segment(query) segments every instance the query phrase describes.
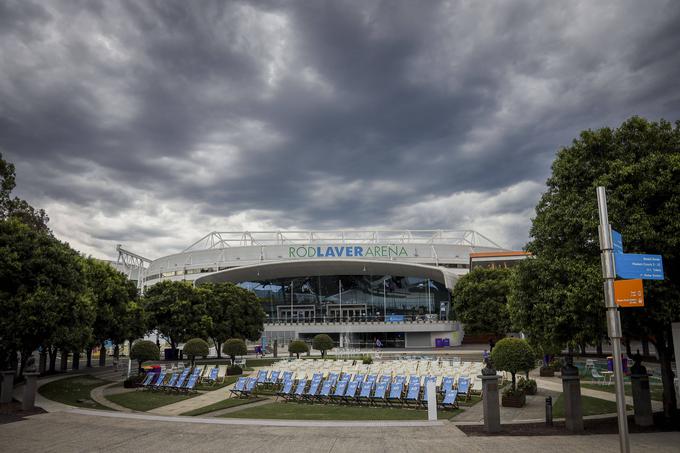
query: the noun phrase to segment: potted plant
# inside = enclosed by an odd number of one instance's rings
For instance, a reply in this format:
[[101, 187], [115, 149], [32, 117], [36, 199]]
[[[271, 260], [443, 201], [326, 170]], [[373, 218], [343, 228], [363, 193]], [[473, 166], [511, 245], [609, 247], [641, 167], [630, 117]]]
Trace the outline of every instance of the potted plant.
[[504, 338], [496, 344], [491, 354], [491, 359], [496, 369], [509, 372], [511, 373], [512, 379], [511, 387], [503, 392], [502, 403], [504, 407], [522, 407], [525, 403], [525, 393], [521, 390], [517, 389], [516, 380], [516, 373], [522, 371], [527, 372], [534, 368], [535, 353], [526, 340], [514, 338]]
[[517, 388], [522, 391], [527, 395], [535, 395], [537, 392], [537, 384], [535, 380], [531, 379], [520, 378], [519, 382], [517, 384]]

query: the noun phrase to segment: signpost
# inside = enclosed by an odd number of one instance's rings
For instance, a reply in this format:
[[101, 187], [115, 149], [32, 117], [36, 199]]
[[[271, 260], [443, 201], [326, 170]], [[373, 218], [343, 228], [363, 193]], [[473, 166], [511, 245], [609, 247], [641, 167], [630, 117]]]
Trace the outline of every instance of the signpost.
[[644, 301], [643, 284], [641, 279], [634, 279], [632, 280], [619, 280], [614, 282], [615, 303], [620, 307], [644, 307]]
[[618, 232], [614, 230], [611, 230], [612, 237], [613, 253], [616, 254], [623, 254], [623, 248], [622, 237], [621, 233]]
[[623, 377], [622, 370], [621, 347], [620, 341], [622, 334], [620, 316], [615, 302], [614, 289], [614, 265], [612, 233], [608, 218], [605, 187], [599, 186], [597, 190], [598, 207], [600, 224], [599, 229], [599, 238], [602, 257], [602, 263], [604, 286], [605, 305], [607, 309], [607, 326], [613, 352], [614, 369], [620, 448], [621, 453], [629, 453], [630, 451]]
[[614, 256], [616, 268], [616, 273], [620, 278], [627, 279], [638, 279], [663, 280], [664, 276], [662, 259], [661, 255], [638, 254], [633, 254], [615, 253]]

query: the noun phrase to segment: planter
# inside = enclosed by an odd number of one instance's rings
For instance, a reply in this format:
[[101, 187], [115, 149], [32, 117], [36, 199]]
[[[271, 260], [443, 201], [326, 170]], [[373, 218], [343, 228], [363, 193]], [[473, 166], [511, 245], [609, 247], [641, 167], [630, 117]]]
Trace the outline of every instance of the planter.
[[541, 377], [554, 377], [555, 375], [555, 373], [553, 369], [551, 368], [540, 368], [540, 370], [539, 372]]
[[524, 406], [526, 402], [526, 397], [523, 393], [521, 396], [509, 395], [502, 395], [502, 407], [511, 407], [520, 408]]

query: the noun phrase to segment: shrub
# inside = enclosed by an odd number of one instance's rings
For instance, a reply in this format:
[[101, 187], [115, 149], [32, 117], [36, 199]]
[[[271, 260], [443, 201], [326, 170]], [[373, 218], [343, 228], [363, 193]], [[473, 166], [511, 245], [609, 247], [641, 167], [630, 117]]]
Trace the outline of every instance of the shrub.
[[227, 375], [241, 375], [243, 372], [242, 368], [240, 366], [236, 365], [232, 365], [227, 368]]
[[208, 355], [209, 351], [209, 346], [207, 342], [200, 338], [193, 338], [186, 342], [183, 348], [183, 352], [188, 355], [191, 362], [191, 366], [193, 367], [195, 363], [195, 359], [198, 355], [204, 357]]
[[160, 353], [159, 349], [155, 343], [151, 341], [146, 340], [142, 340], [134, 343], [131, 350], [130, 355], [130, 359], [138, 360], [139, 366], [141, 368], [143, 362], [151, 360], [160, 360]]
[[242, 356], [247, 354], [247, 348], [245, 342], [241, 339], [236, 338], [232, 338], [227, 340], [224, 344], [222, 349], [224, 353], [230, 357], [233, 366], [235, 362], [236, 356]]
[[525, 394], [524, 390], [517, 388], [513, 389], [510, 385], [510, 387], [506, 387], [503, 392], [502, 395], [508, 397], [519, 397]]
[[124, 380], [123, 383], [124, 388], [134, 388], [138, 387], [145, 377], [144, 374], [137, 374], [139, 375], [134, 375]]
[[312, 345], [313, 349], [319, 350], [321, 352], [322, 358], [325, 358], [326, 351], [331, 350], [334, 346], [333, 339], [332, 341], [331, 337], [325, 334], [319, 334], [314, 337], [312, 341]]
[[516, 373], [520, 371], [527, 372], [534, 368], [535, 360], [535, 354], [533, 350], [526, 340], [514, 338], [505, 338], [497, 342], [491, 353], [491, 358], [494, 366], [499, 370], [511, 372], [512, 378], [512, 390], [516, 390]]
[[528, 379], [520, 378], [517, 384], [517, 389], [522, 391], [528, 395], [535, 395], [537, 391], [537, 385], [536, 381], [532, 379]]
[[290, 353], [292, 353], [296, 354], [298, 359], [299, 359], [300, 353], [304, 353], [309, 352], [309, 347], [304, 341], [300, 340], [293, 340], [289, 345], [288, 349]]
[[372, 356], [368, 355], [367, 355], [362, 358], [362, 363], [365, 364], [371, 364], [373, 363], [373, 359]]

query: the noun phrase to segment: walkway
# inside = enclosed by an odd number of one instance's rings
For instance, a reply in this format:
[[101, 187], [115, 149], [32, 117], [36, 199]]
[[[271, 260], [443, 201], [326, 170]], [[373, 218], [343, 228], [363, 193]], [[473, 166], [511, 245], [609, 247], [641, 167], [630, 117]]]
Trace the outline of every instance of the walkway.
[[[242, 451], [281, 452], [386, 452], [394, 453], [424, 451], [435, 453], [456, 451], [481, 452], [497, 451], [530, 453], [559, 450], [566, 451], [592, 451], [595, 445], [598, 453], [618, 453], [618, 435], [508, 437], [467, 437], [453, 425], [447, 422], [432, 423], [426, 422], [383, 422], [379, 424], [367, 422], [344, 422], [355, 424], [349, 428], [319, 425], [325, 422], [298, 422], [297, 428], [291, 429], [291, 425], [252, 420], [177, 418], [164, 419], [163, 417], [90, 410], [74, 410], [66, 412], [35, 415], [23, 421], [0, 425], [0, 445], [12, 452], [57, 451], [89, 452], [95, 450], [113, 453], [147, 449], [152, 445], [154, 450], [169, 452], [199, 451], [204, 452]], [[631, 435], [632, 451], [650, 450], [656, 453], [676, 452], [680, 441], [680, 432]]]
[[228, 391], [235, 385], [232, 384], [216, 390], [206, 392], [201, 395], [148, 411], [147, 413], [170, 416], [177, 415], [221, 401], [230, 397], [231, 393]]

